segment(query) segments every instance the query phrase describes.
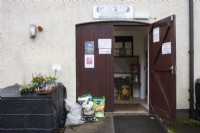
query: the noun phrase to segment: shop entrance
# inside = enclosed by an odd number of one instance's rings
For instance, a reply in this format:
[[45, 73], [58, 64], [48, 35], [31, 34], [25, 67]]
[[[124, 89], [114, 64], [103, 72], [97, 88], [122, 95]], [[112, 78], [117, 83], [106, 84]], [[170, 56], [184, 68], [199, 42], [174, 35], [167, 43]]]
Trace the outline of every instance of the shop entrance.
[[139, 104], [143, 104], [147, 111], [151, 113], [158, 114], [160, 117], [168, 119], [172, 121], [175, 120], [176, 100], [176, 83], [175, 74], [176, 62], [175, 58], [176, 53], [175, 46], [175, 16], [171, 16], [153, 24], [126, 21], [124, 22], [99, 22], [76, 25], [76, 78], [77, 97], [89, 92], [94, 96], [98, 97], [105, 96], [106, 98], [106, 112], [111, 112], [115, 111], [115, 105], [118, 104], [131, 102]]
[[137, 26], [123, 26], [116, 25], [118, 26], [114, 26], [114, 62], [114, 113], [149, 113], [148, 108], [149, 110], [148, 103], [148, 67], [148, 43], [149, 25]]

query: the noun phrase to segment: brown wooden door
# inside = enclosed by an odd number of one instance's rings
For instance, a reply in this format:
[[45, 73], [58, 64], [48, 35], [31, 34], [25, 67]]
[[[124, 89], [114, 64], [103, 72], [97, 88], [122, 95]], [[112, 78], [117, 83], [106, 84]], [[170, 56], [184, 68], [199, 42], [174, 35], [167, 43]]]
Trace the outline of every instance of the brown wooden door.
[[[114, 99], [113, 90], [114, 86], [113, 63], [113, 49], [111, 53], [112, 54], [99, 54], [98, 41], [98, 39], [111, 39], [112, 41], [110, 42], [113, 42], [113, 33], [112, 25], [108, 23], [88, 23], [90, 24], [86, 24], [78, 25], [76, 27], [76, 58], [76, 79], [77, 97], [87, 93], [91, 93], [92, 95], [96, 97], [100, 97], [105, 96], [106, 98], [106, 107], [105, 111], [113, 111], [113, 105]], [[94, 68], [85, 68], [84, 60], [85, 52], [85, 41], [93, 41], [94, 43]], [[112, 49], [113, 47], [113, 43], [112, 44]]]
[[149, 85], [150, 83], [149, 94], [149, 105], [150, 113], [152, 113], [156, 114], [162, 118], [167, 119], [171, 121], [175, 121], [176, 103], [176, 51], [176, 47], [175, 26], [175, 16], [170, 16], [153, 24], [150, 33], [149, 53], [150, 73], [150, 79]]

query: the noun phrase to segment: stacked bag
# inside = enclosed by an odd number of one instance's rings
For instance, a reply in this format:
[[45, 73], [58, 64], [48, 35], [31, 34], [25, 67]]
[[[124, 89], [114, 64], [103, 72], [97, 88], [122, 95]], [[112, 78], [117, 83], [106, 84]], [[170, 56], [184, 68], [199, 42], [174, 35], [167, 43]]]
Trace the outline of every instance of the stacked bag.
[[93, 108], [95, 111], [95, 116], [98, 117], [105, 117], [104, 111], [105, 107], [105, 97], [94, 97], [93, 100]]
[[65, 107], [68, 112], [66, 121], [65, 122], [65, 126], [70, 126], [82, 124], [85, 122], [81, 120], [82, 114], [81, 116], [82, 110], [82, 108], [80, 104], [69, 101], [71, 100], [65, 99]]
[[92, 96], [91, 94], [86, 94], [80, 97], [78, 97], [78, 101], [82, 107], [82, 115], [81, 120], [84, 121], [95, 121], [97, 120], [95, 114], [93, 107], [92, 109], [93, 105]]
[[82, 123], [90, 121], [97, 121], [97, 118], [105, 117], [104, 111], [105, 107], [105, 97], [94, 97], [94, 99], [90, 93], [89, 93], [79, 97], [78, 98], [79, 105], [78, 103], [74, 103], [66, 99], [65, 100], [66, 105], [66, 109], [69, 113], [67, 114], [67, 118], [65, 124], [65, 126], [69, 126], [82, 124]]
[[90, 93], [89, 93], [87, 94], [86, 94], [82, 96], [78, 97], [78, 100], [82, 107], [82, 116], [81, 120], [86, 121], [93, 121], [98, 120], [95, 118], [100, 117], [105, 117], [104, 113], [105, 103], [105, 97], [94, 97], [94, 99]]

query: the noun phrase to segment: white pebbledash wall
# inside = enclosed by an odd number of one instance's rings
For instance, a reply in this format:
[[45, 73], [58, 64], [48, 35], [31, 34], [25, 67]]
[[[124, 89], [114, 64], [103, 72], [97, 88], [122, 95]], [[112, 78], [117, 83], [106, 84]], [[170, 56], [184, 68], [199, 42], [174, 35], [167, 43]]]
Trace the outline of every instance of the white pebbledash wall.
[[[176, 38], [177, 72], [176, 70], [177, 78], [177, 109], [185, 109], [189, 108], [189, 104], [188, 100], [189, 96], [189, 53], [188, 55], [189, 47], [189, 5], [188, 0], [109, 0], [14, 0], [0, 0], [1, 18], [0, 40], [1, 38], [0, 49], [0, 89], [17, 83], [22, 84], [29, 83], [32, 77], [32, 73], [37, 72], [53, 75], [54, 73], [51, 68], [54, 63], [62, 65], [62, 70], [56, 74], [67, 88], [67, 98], [75, 102], [76, 98], [76, 40], [75, 25], [78, 24], [88, 22], [97, 21], [92, 19], [92, 9], [94, 5], [119, 5], [124, 4], [133, 6], [135, 12], [145, 12], [149, 13], [151, 17], [156, 17], [156, 21], [174, 14], [176, 15]], [[199, 62], [200, 54], [200, 30], [198, 22], [200, 21], [200, 4], [199, 0], [194, 0], [194, 19], [195, 55], [195, 79], [200, 77], [200, 60]], [[29, 34], [29, 28], [30, 24], [40, 25], [45, 29], [41, 32], [38, 32], [36, 39], [30, 39]], [[151, 23], [155, 21], [154, 18], [143, 22]], [[127, 19], [131, 21], [136, 21], [132, 19]]]

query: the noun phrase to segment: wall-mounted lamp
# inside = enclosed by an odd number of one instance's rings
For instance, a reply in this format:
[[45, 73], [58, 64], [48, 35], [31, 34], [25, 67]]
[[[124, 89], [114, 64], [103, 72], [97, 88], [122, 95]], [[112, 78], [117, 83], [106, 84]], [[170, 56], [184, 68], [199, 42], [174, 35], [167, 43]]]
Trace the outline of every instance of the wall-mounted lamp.
[[36, 25], [32, 24], [30, 26], [30, 38], [33, 39], [36, 37], [37, 33], [37, 29]]
[[37, 34], [37, 30], [41, 32], [42, 30], [43, 32], [43, 27], [42, 26], [38, 26], [38, 28], [36, 25], [32, 24], [30, 26], [30, 38], [33, 39], [35, 38]]

